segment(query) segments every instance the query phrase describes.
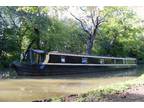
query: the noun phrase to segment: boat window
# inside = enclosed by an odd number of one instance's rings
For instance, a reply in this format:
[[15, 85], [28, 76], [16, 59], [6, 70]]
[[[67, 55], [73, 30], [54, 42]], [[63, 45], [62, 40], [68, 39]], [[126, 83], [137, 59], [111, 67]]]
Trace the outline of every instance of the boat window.
[[39, 59], [39, 63], [43, 63], [46, 57], [46, 55], [44, 54], [40, 54]]
[[45, 58], [45, 54], [35, 54], [34, 52], [33, 57], [33, 61], [31, 61], [35, 64], [40, 64], [44, 62]]
[[104, 64], [104, 59], [100, 59], [100, 64]]
[[88, 63], [93, 64], [100, 64], [100, 63], [99, 60], [100, 62], [99, 58], [88, 58]]
[[82, 62], [82, 58], [81, 57], [71, 56], [65, 56], [65, 62], [68, 63], [81, 63]]
[[137, 62], [134, 60], [127, 60], [127, 64], [135, 64]]
[[116, 64], [123, 64], [123, 60], [122, 59], [118, 59], [117, 61], [116, 59]]
[[111, 59], [105, 59], [105, 64], [113, 64], [113, 60]]
[[61, 56], [57, 55], [54, 55], [50, 54], [49, 57], [49, 63], [61, 63]]

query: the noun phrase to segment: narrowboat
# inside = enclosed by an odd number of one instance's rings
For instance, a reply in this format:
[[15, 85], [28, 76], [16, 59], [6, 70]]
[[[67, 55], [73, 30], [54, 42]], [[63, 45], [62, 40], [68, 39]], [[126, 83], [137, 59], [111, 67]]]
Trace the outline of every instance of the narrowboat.
[[16, 71], [18, 75], [27, 76], [38, 76], [55, 75], [74, 74], [91, 73], [95, 72], [108, 71], [114, 71], [120, 69], [125, 69], [134, 68], [137, 66], [135, 58], [129, 58], [111, 57], [98, 56], [88, 55], [71, 54], [56, 52], [46, 52], [48, 51], [30, 49], [26, 56], [26, 60], [24, 61], [18, 62], [14, 62], [13, 61], [12, 66]]

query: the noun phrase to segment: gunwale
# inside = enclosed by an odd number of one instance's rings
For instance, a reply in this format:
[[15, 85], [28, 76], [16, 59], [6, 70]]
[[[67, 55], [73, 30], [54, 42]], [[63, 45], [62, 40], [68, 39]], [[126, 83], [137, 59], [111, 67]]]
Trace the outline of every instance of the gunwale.
[[80, 64], [74, 63], [76, 64], [72, 63], [48, 63], [44, 64], [39, 64], [42, 65], [70, 65], [77, 66], [75, 65], [80, 66], [127, 66], [131, 65], [132, 66], [136, 66], [138, 64]]

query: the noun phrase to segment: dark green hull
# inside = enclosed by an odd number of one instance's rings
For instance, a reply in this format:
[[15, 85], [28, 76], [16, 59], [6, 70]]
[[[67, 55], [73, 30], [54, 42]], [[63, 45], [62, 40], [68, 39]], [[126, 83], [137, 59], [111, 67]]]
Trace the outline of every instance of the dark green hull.
[[41, 64], [36, 64], [30, 65], [32, 64], [26, 64], [17, 63], [13, 64], [13, 66], [19, 76], [42, 76], [59, 75], [64, 75], [75, 74], [92, 73], [108, 71], [115, 71], [119, 70], [135, 68], [136, 66], [136, 64], [70, 64], [54, 63], [45, 64], [39, 65]]

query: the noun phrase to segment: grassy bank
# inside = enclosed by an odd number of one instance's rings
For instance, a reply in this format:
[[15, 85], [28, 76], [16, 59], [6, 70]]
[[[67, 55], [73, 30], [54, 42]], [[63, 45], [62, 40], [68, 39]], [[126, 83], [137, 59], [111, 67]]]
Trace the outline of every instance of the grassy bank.
[[81, 95], [77, 97], [75, 101], [81, 101], [79, 102], [83, 101], [82, 102], [86, 101], [90, 102], [95, 101], [103, 101], [103, 100], [106, 96], [107, 95], [115, 94], [116, 93], [120, 93], [128, 89], [133, 86], [138, 85], [144, 84], [144, 75], [143, 75], [138, 78], [134, 80], [127, 81], [122, 83], [116, 84], [102, 88], [100, 88], [96, 90], [88, 92], [89, 93], [81, 94]]
[[53, 98], [46, 100], [42, 100], [45, 101], [62, 101], [60, 102], [67, 101], [71, 101], [86, 102], [91, 102], [96, 101], [94, 102], [104, 101], [103, 99], [108, 95], [119, 93], [120, 93], [132, 87], [137, 85], [141, 85], [144, 84], [144, 74], [139, 77], [133, 80], [131, 80], [121, 83], [110, 85], [111, 86], [102, 87], [98, 89], [84, 93], [79, 95], [75, 94], [64, 97], [59, 97]]

